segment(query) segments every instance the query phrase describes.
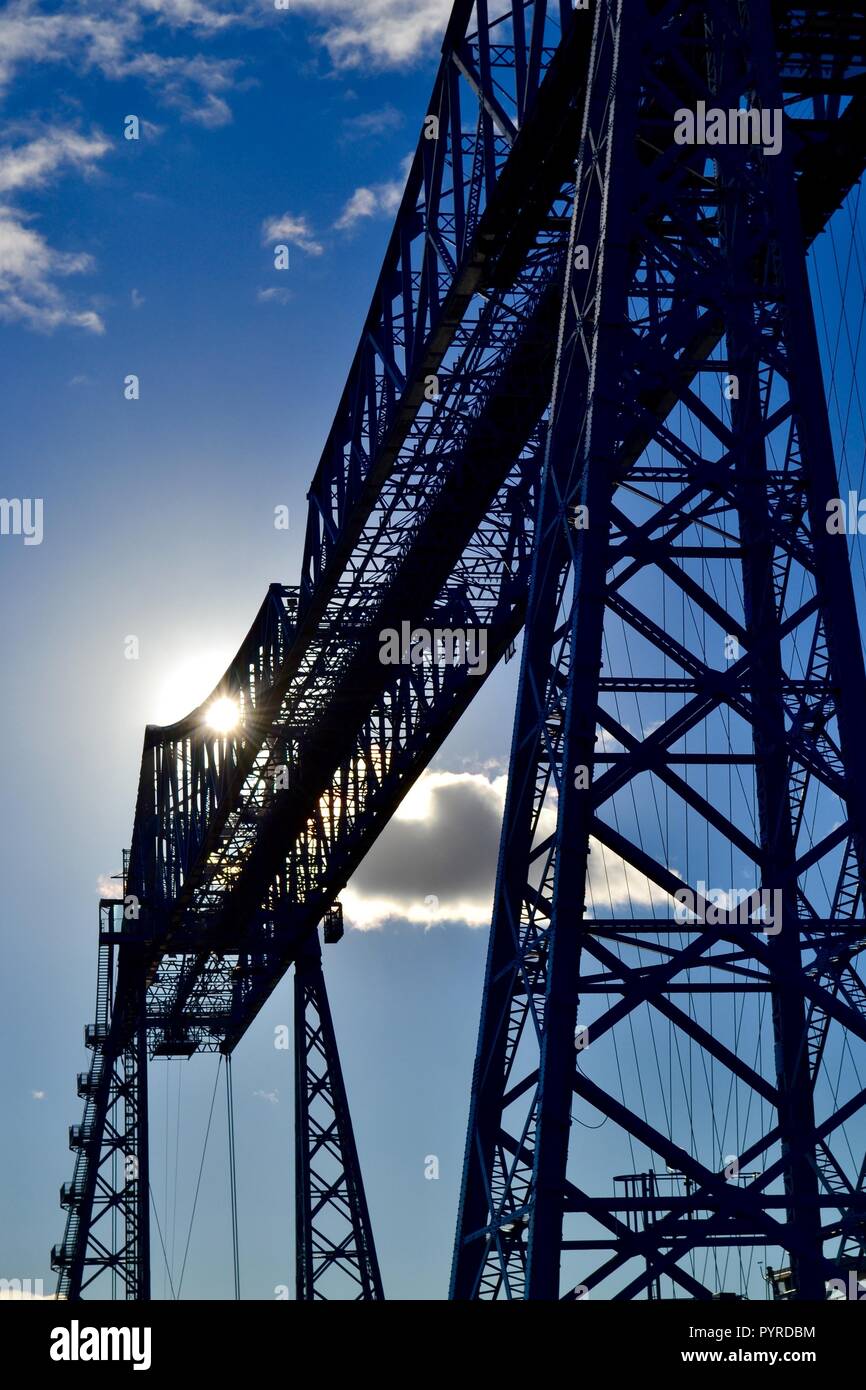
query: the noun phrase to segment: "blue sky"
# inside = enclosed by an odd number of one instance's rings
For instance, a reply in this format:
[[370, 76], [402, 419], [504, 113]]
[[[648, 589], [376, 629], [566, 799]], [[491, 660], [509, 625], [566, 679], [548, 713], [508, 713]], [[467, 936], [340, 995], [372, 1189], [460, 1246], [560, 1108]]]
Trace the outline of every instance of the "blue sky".
[[[2, 1101], [7, 1126], [0, 1186], [0, 1276], [52, 1280], [47, 1254], [63, 1229], [57, 1189], [72, 1173], [65, 1128], [80, 1118], [74, 1075], [87, 1064], [81, 1033], [94, 1005], [97, 902], [128, 843], [144, 724], [176, 719], [206, 696], [247, 630], [269, 583], [298, 581], [307, 493], [366, 312], [429, 91], [448, 0], [292, 0], [284, 13], [263, 0], [205, 4], [197, 0], [11, 1], [0, 14], [0, 374], [2, 494], [44, 498], [44, 542], [36, 548], [9, 536], [0, 543], [4, 738], [0, 802]], [[351, 888], [355, 929], [326, 955], [327, 972], [387, 1294], [428, 1299], [446, 1294], [483, 967], [487, 889], [501, 807], [518, 662], [494, 674]], [[291, 1072], [288, 1054], [273, 1049], [274, 1026], [291, 1021], [288, 979], [234, 1055], [243, 1295], [266, 1298], [292, 1279]], [[216, 1062], [209, 1057], [151, 1066], [153, 1193], [175, 1280], [188, 1228]], [[848, 425], [842, 488], [862, 484], [864, 421], [848, 403], [862, 327], [863, 274], [851, 270], [850, 325], [839, 293], [859, 216], [851, 206], [816, 250], [822, 344], [838, 360], [831, 409], [838, 435]], [[220, 1095], [182, 1294], [229, 1298], [231, 1281], [224, 1109]], [[455, 852], [469, 826], [479, 851], [477, 872], [461, 869]], [[274, 270], [274, 237], [290, 243], [290, 270]], [[154, 1292], [168, 1292], [155, 1231]], [[277, 505], [290, 507], [289, 531], [273, 528]], [[140, 399], [124, 400], [124, 379], [139, 377]], [[427, 1155], [439, 1157], [440, 1180], [424, 1179]], [[128, 116], [139, 117], [140, 139], [123, 139]], [[139, 638], [139, 660], [124, 659], [127, 636]], [[862, 588], [863, 548], [855, 547], [856, 577]], [[430, 894], [442, 908], [424, 916]]]

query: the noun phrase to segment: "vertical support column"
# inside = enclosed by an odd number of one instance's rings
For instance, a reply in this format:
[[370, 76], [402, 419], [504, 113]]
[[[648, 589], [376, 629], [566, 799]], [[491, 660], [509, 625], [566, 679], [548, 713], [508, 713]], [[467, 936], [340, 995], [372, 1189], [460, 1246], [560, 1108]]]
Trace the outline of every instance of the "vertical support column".
[[134, 1211], [131, 1203], [127, 1215], [127, 1227], [133, 1225], [135, 1281], [127, 1286], [127, 1298], [148, 1302], [151, 1296], [149, 1142], [148, 1077], [148, 1055], [146, 1013], [146, 989], [142, 981], [138, 994], [136, 1009], [138, 1020], [134, 1044], [130, 1051], [134, 1053], [131, 1104], [127, 1101], [127, 1143], [133, 1147], [137, 1160], [137, 1183], [134, 1198]]
[[[772, 1020], [775, 1045], [779, 1127], [788, 1200], [787, 1222], [792, 1238], [790, 1253], [795, 1287], [802, 1298], [824, 1298], [818, 1181], [813, 1152], [807, 1147], [815, 1126], [806, 1037], [806, 1013], [802, 991], [791, 987], [803, 969], [797, 906], [796, 848], [792, 822], [785, 717], [782, 695], [784, 673], [774, 571], [774, 547], [769, 511], [769, 478], [762, 415], [754, 218], [740, 203], [738, 192], [748, 187], [748, 163], [756, 157], [750, 147], [722, 146], [716, 155], [720, 186], [726, 193], [720, 213], [722, 251], [729, 297], [726, 307], [726, 336], [730, 365], [739, 387], [731, 402], [732, 461], [735, 477], [735, 495], [743, 553], [742, 562], [744, 617], [752, 663], [753, 737], [756, 764], [757, 811], [762, 853], [761, 887], [768, 892], [780, 891], [783, 908], [782, 931], [767, 940], [772, 962]], [[736, 105], [745, 80], [741, 56], [724, 30], [710, 46], [719, 84], [713, 95], [719, 106]], [[747, 295], [748, 286], [754, 286], [754, 299]]]
[[151, 1295], [148, 1125], [146, 987], [139, 949], [134, 942], [113, 945], [116, 904], [101, 905], [101, 918], [108, 909], [106, 939], [100, 941], [98, 973], [96, 1024], [86, 1030], [94, 1054], [89, 1072], [79, 1080], [79, 1092], [85, 1100], [82, 1123], [70, 1130], [70, 1145], [76, 1153], [73, 1181], [62, 1189], [61, 1201], [68, 1213], [63, 1243], [52, 1251], [52, 1267], [58, 1271], [58, 1295], [77, 1302], [89, 1288], [95, 1297], [112, 1297], [120, 1281], [124, 1300], [148, 1301]]
[[[618, 400], [603, 392], [620, 377], [617, 364], [626, 318], [628, 240], [625, 225], [639, 86], [635, 69], [641, 43], [642, 3], [629, 8], [628, 40], [620, 45], [621, 5], [615, 0], [601, 0], [596, 10], [567, 265], [557, 369], [543, 478], [489, 952], [472, 1094], [451, 1286], [452, 1299], [498, 1296], [557, 1299], [575, 1053], [574, 1044], [581, 931], [592, 813], [591, 785], [600, 664]], [[539, 1060], [531, 1096], [516, 1126], [525, 1136], [517, 1148], [503, 1146], [503, 1122], [515, 1058], [525, 1033], [538, 1042]], [[555, 791], [556, 843], [541, 857], [538, 839], [543, 810], [553, 808]], [[575, 242], [587, 243], [594, 271], [575, 274]], [[568, 525], [575, 507], [586, 507], [592, 524], [578, 533]], [[579, 787], [571, 770], [578, 764], [586, 771]]]
[[[802, 972], [800, 926], [796, 904], [796, 872], [781, 693], [782, 665], [772, 581], [773, 552], [769, 537], [768, 498], [762, 487], [766, 468], [760, 419], [743, 420], [743, 413], [758, 410], [758, 392], [749, 387], [745, 407], [741, 402], [733, 420], [738, 439], [761, 441], [760, 452], [745, 446], [740, 450], [743, 475], [750, 483], [740, 487], [741, 530], [748, 543], [744, 572], [744, 590], [755, 637], [755, 698], [763, 704], [763, 719], [755, 728], [762, 841], [767, 853], [765, 877], [784, 894], [783, 931], [769, 943], [775, 959], [773, 1019], [776, 1042], [780, 1132], [786, 1160], [785, 1187], [789, 1202], [787, 1218], [792, 1234], [791, 1260], [795, 1298], [816, 1301], [826, 1297], [818, 1176], [813, 1137], [815, 1125], [807, 1041], [807, 1018], [803, 993], [790, 987]], [[846, 547], [827, 536], [825, 503], [839, 491], [803, 244], [788, 130], [780, 152], [763, 160], [789, 367], [790, 390], [807, 487], [807, 498], [817, 559], [816, 579], [833, 673], [853, 840], [862, 875], [864, 868], [864, 746], [855, 726], [866, 690], [862, 647], [851, 635], [859, 630]], [[755, 103], [765, 110], [782, 110], [772, 21], [766, 0], [739, 9], [747, 32]]]
[[[587, 100], [586, 145], [581, 158], [599, 182], [597, 215], [590, 220], [591, 235], [597, 235], [597, 279], [586, 331], [572, 294], [566, 307], [571, 335], [585, 333], [591, 356], [584, 430], [578, 432], [582, 417], [561, 410], [552, 423], [552, 451], [562, 458], [552, 480], [557, 495], [565, 500], [577, 475], [578, 486], [573, 501], [586, 508], [591, 522], [574, 548], [568, 620], [570, 635], [558, 808], [548, 971], [537, 1100], [538, 1116], [533, 1177], [534, 1201], [528, 1236], [526, 1298], [558, 1300], [566, 1178], [576, 1057], [575, 1042], [581, 945], [594, 803], [592, 789], [599, 678], [601, 671], [611, 510], [620, 428], [619, 388], [628, 330], [629, 224], [633, 188], [639, 82], [637, 63], [643, 39], [643, 2], [626, 6], [613, 0], [600, 6], [595, 63]], [[587, 770], [580, 786], [572, 770], [579, 766]]]
[[318, 934], [313, 935], [296, 962], [294, 986], [296, 1284], [297, 1301], [345, 1299], [362, 1300], [380, 1299], [384, 1296], [330, 1008], [325, 987]]
[[[807, 270], [793, 163], [788, 142], [784, 140], [779, 154], [767, 161], [766, 180], [781, 272], [785, 290], [783, 309], [790, 377], [794, 395], [800, 447], [807, 474], [806, 499], [817, 560], [816, 573], [834, 685], [848, 803], [851, 809], [851, 828], [861, 887], [866, 883], [866, 741], [862, 736], [862, 719], [866, 689], [866, 669], [846, 537], [828, 534], [826, 505], [840, 494], [814, 311]], [[761, 105], [781, 109], [782, 101], [776, 68], [773, 28], [768, 0], [758, 0], [748, 6], [751, 47]]]

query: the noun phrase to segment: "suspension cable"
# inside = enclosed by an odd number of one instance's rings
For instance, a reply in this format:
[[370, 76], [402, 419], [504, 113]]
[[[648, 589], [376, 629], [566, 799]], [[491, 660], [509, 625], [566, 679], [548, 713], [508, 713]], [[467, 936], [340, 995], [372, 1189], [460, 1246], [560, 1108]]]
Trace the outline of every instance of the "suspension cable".
[[219, 1063], [215, 1077], [201, 1159], [195, 1191], [180, 1276], [178, 1282], [176, 1297], [179, 1301], [184, 1276], [198, 1201], [205, 1161], [219, 1077]]
[[229, 1170], [234, 1285], [234, 1298], [240, 1300], [240, 1284], [238, 1230], [236, 1162], [231, 1055], [227, 1053], [225, 1057]]

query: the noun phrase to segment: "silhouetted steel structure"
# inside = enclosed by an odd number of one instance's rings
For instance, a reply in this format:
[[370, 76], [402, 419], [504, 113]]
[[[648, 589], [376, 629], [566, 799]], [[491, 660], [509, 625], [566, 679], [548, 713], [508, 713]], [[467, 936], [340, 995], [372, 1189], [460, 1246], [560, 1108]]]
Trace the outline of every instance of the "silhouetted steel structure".
[[[862, 887], [866, 754], [855, 730], [866, 689], [845, 540], [827, 533], [826, 502], [838, 493], [805, 253], [866, 167], [866, 12], [846, 5], [596, 0], [589, 6], [457, 1], [402, 204], [339, 408], [312, 486], [301, 587], [274, 586], [217, 692], [239, 702], [238, 728], [220, 737], [206, 725], [210, 700], [177, 725], [147, 730], [123, 904], [102, 904], [97, 1005], [73, 1182], [62, 1190], [68, 1229], [53, 1261], [69, 1298], [110, 1272], [128, 1298], [149, 1297], [146, 1056], [233, 1049], [288, 967], [295, 962], [298, 1297], [383, 1294], [315, 939], [356, 866], [482, 684], [465, 664], [382, 665], [379, 633], [400, 626], [483, 629], [491, 669], [526, 626], [453, 1270], [452, 1297], [711, 1296], [726, 1286], [730, 1257], [742, 1292], [755, 1289], [743, 1251], [783, 1251], [791, 1297], [822, 1298], [827, 1277], [862, 1260], [864, 1091], [855, 1078], [866, 1022], [856, 958], [864, 938]], [[712, 111], [764, 114], [781, 142], [678, 143], [682, 114]], [[730, 902], [744, 884], [772, 908], [762, 919]], [[722, 910], [705, 885], [728, 886]]]

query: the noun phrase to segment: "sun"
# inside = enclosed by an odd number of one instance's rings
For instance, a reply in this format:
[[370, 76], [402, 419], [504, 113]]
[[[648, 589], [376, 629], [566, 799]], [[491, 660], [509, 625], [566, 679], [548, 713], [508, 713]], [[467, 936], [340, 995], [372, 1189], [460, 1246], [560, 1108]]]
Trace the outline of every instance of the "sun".
[[240, 716], [237, 702], [229, 697], [219, 697], [209, 706], [206, 717], [207, 723], [214, 731], [224, 734], [230, 732], [237, 726]]
[[222, 646], [191, 650], [188, 641], [184, 644], [174, 643], [167, 647], [162, 657], [161, 670], [157, 671], [158, 680], [148, 714], [151, 721], [160, 726], [169, 726], [185, 718], [191, 713], [214, 702], [207, 697], [220, 686], [234, 654], [234, 647], [227, 643]]

